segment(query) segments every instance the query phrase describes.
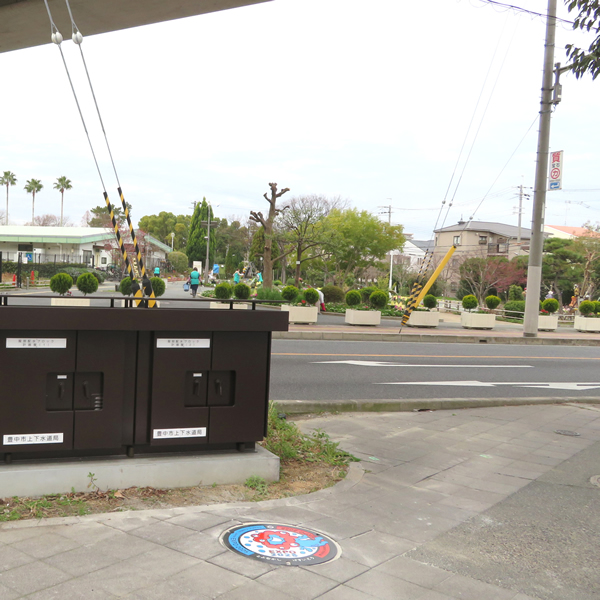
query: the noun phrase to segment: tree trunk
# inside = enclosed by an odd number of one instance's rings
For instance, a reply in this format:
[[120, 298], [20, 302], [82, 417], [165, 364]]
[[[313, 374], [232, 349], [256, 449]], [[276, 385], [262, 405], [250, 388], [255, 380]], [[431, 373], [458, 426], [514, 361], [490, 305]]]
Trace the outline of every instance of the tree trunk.
[[32, 192], [32, 220], [31, 224], [33, 227], [34, 223], [34, 208], [35, 196], [35, 192]]
[[295, 280], [295, 286], [299, 288], [299, 283], [301, 271], [301, 259], [303, 250], [302, 249], [302, 245], [299, 243], [297, 247], [296, 269]]
[[63, 208], [64, 192], [61, 192], [61, 208], [60, 223], [60, 227], [64, 226], [63, 225]]

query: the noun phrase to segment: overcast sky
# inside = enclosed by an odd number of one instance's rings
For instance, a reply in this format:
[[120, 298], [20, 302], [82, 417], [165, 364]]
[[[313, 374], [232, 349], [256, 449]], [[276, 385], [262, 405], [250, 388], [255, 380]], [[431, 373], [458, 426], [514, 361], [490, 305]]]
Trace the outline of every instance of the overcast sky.
[[[269, 181], [292, 189], [286, 197], [315, 194], [346, 199], [351, 206], [377, 213], [392, 205], [392, 223], [400, 223], [418, 239], [430, 239], [434, 226], [455, 224], [461, 217], [517, 224], [517, 185], [533, 187], [545, 26], [545, 19], [496, 7], [482, 0], [430, 0], [426, 3], [395, 0], [276, 0], [268, 3], [97, 36], [84, 37], [83, 47], [123, 189], [135, 219], [165, 210], [177, 214], [191, 213], [193, 202], [204, 196], [214, 204], [217, 217], [247, 217], [250, 210], [265, 210]], [[29, 178], [41, 179], [45, 189], [36, 196], [36, 215], [60, 212], [60, 194], [52, 188], [57, 176], [68, 176], [74, 188], [65, 194], [65, 213], [78, 226], [85, 211], [103, 203], [102, 188], [57, 48], [51, 45], [0, 54], [0, 171], [13, 170], [19, 183], [10, 189], [10, 223], [23, 225], [31, 217], [31, 197], [22, 189]], [[552, 118], [551, 150], [565, 150], [563, 190], [548, 193], [546, 224], [581, 226], [586, 220], [600, 221], [600, 118], [600, 81], [580, 80], [569, 74], [563, 76], [563, 98]], [[80, 55], [65, 30], [62, 48], [73, 77], [109, 196], [118, 202], [115, 179], [82, 70]], [[586, 46], [590, 41], [566, 24], [558, 24], [556, 60], [565, 63], [564, 45], [573, 41]], [[519, 6], [544, 14], [547, 0], [516, 0]], [[524, 199], [523, 226], [530, 225], [532, 200]], [[454, 205], [438, 219], [443, 199]], [[560, 0], [559, 16], [572, 20]], [[6, 195], [0, 191], [0, 210]]]

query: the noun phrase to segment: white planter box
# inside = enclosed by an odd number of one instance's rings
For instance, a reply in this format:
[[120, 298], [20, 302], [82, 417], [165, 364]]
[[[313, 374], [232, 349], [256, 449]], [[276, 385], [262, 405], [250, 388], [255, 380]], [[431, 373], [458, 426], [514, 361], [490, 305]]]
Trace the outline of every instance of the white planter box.
[[[226, 301], [223, 303], [210, 301], [210, 309], [230, 309], [230, 303]], [[249, 304], [234, 303], [233, 306], [234, 310], [237, 309], [246, 309], [251, 308]]]
[[577, 315], [579, 316], [575, 316], [574, 322], [574, 326], [575, 330], [580, 331], [596, 332], [600, 332], [600, 318], [590, 318]]
[[558, 315], [539, 315], [538, 320], [538, 330], [553, 331], [557, 330], [558, 326]]
[[461, 324], [463, 328], [474, 329], [494, 329], [496, 319], [494, 314], [486, 313], [479, 313], [463, 312], [461, 315]]
[[407, 326], [420, 327], [437, 327], [439, 323], [439, 312], [419, 311], [413, 311], [407, 323]]
[[352, 309], [347, 309], [345, 315], [345, 322], [352, 325], [363, 325], [376, 326], [380, 324], [381, 318], [381, 311], [363, 311]]
[[282, 305], [281, 310], [289, 313], [289, 323], [311, 324], [317, 322], [318, 310], [316, 306], [302, 306]]
[[90, 306], [90, 298], [82, 298], [62, 297], [59, 298], [51, 298], [51, 306], [69, 306], [73, 307], [80, 306]]

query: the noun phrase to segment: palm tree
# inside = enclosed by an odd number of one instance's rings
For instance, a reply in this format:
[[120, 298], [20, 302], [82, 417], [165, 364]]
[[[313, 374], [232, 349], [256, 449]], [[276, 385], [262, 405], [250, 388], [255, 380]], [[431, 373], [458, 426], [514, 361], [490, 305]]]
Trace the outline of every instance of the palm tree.
[[61, 194], [61, 205], [60, 224], [61, 228], [63, 225], [63, 207], [64, 191], [72, 189], [71, 181], [64, 176], [57, 178], [57, 179], [54, 185], [54, 189], [59, 190]]
[[43, 189], [43, 186], [39, 180], [31, 179], [26, 182], [26, 186], [24, 187], [25, 191], [32, 194], [32, 218], [31, 225], [34, 226], [34, 210], [35, 194]]
[[5, 171], [0, 179], [0, 185], [6, 185], [6, 218], [5, 225], [9, 225], [8, 224], [9, 186], [14, 186], [17, 182], [16, 176], [11, 171]]

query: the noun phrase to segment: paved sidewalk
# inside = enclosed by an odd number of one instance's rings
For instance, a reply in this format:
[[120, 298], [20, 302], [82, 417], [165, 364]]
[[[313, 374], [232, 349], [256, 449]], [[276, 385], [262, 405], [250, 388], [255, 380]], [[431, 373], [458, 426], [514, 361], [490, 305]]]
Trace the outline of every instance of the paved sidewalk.
[[[106, 514], [86, 517], [0, 524], [0, 600], [153, 599], [288, 600], [293, 599], [354, 600], [384, 599], [403, 600], [599, 600], [600, 578], [598, 547], [600, 491], [589, 478], [600, 473], [600, 410], [592, 406], [559, 405], [506, 407], [411, 413], [341, 415], [302, 421], [303, 429], [322, 428], [363, 461], [353, 465], [348, 478], [335, 487], [304, 496], [265, 502]], [[219, 545], [218, 536], [229, 526], [254, 521], [302, 525], [331, 535], [342, 547], [341, 559], [311, 567], [271, 566], [235, 554]], [[581, 435], [574, 437], [556, 434], [556, 430], [571, 430]]]

